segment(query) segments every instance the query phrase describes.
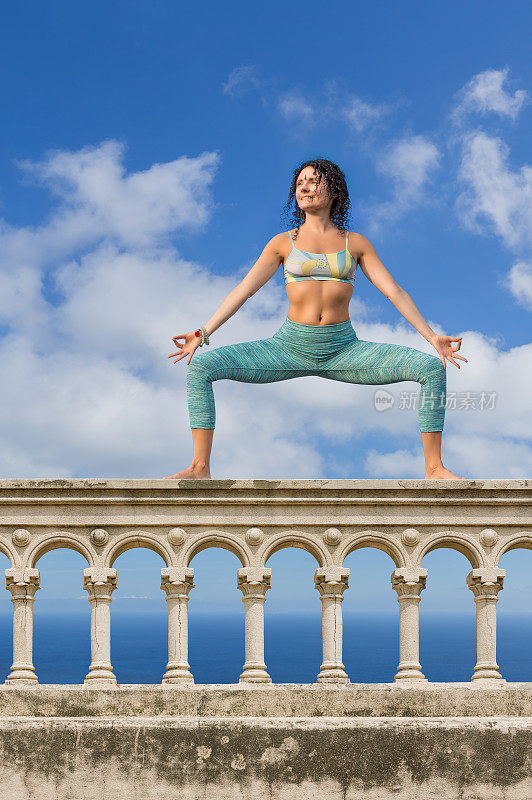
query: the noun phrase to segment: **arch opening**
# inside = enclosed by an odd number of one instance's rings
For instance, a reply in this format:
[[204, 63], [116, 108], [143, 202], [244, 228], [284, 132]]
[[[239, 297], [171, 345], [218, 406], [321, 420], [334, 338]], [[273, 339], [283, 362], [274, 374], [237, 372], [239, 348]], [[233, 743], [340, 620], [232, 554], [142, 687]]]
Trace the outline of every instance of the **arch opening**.
[[437, 539], [429, 542], [421, 552], [420, 559], [421, 566], [424, 566], [423, 561], [427, 555], [437, 550], [453, 550], [465, 557], [472, 569], [478, 568], [482, 565], [481, 554], [471, 542], [456, 537], [446, 536], [442, 536]]
[[400, 548], [390, 539], [384, 536], [380, 536], [376, 534], [363, 535], [348, 543], [342, 555], [343, 562], [353, 553], [359, 550], [368, 549], [379, 550], [388, 555], [395, 567], [399, 567], [404, 566], [405, 562], [404, 556]]
[[509, 681], [522, 681], [529, 682], [532, 677], [532, 548], [527, 541], [521, 544], [517, 543], [507, 549], [501, 557], [498, 566], [506, 571], [502, 591], [498, 593], [497, 612], [497, 660], [501, 674]]
[[33, 605], [34, 632], [33, 641], [33, 661], [39, 682], [43, 684], [56, 683], [70, 684], [83, 682], [90, 666], [90, 606], [87, 593], [83, 588], [84, 578], [84, 569], [88, 566], [86, 556], [73, 547], [60, 547], [55, 541], [52, 547], [38, 554], [36, 566], [40, 575], [40, 587], [35, 594], [35, 601]]
[[164, 562], [162, 566], [169, 566], [169, 556], [160, 540], [147, 534], [140, 532], [134, 532], [122, 537], [115, 543], [109, 553], [109, 566], [114, 567], [116, 560], [124, 554], [132, 550], [139, 549], [150, 551], [157, 555]]
[[476, 661], [476, 608], [473, 594], [467, 585], [466, 578], [471, 569], [471, 552], [468, 556], [458, 548], [439, 544], [423, 556], [422, 565], [428, 572], [426, 587], [421, 593], [420, 610], [420, 660], [423, 672], [430, 681], [443, 682], [455, 681], [468, 682], [473, 674]]
[[4, 681], [10, 670], [13, 660], [13, 619], [11, 597], [10, 592], [5, 590], [5, 570], [12, 566], [10, 559], [3, 549], [0, 553], [0, 566], [4, 588], [4, 592], [0, 596], [0, 680]]
[[327, 552], [325, 548], [303, 533], [289, 532], [290, 533], [281, 534], [268, 542], [263, 553], [263, 559], [266, 566], [269, 566], [268, 562], [272, 556], [284, 550], [290, 549], [297, 550], [302, 550], [312, 556], [315, 562], [315, 567], [324, 567], [327, 562]]
[[343, 609], [343, 662], [351, 681], [367, 683], [392, 681], [397, 669], [399, 644], [398, 631], [398, 608], [397, 595], [391, 584], [391, 575], [397, 563], [385, 547], [376, 547], [371, 543], [362, 543], [350, 551], [342, 565], [350, 569], [349, 588], [344, 592]]
[[314, 585], [314, 574], [320, 565], [315, 555], [300, 545], [292, 546], [283, 541], [283, 546], [276, 548], [268, 557], [267, 565], [271, 570], [271, 588], [267, 593], [265, 607], [265, 659], [268, 671], [274, 683], [313, 683], [317, 677], [322, 659], [321, 620], [321, 607], [320, 596]]
[[189, 651], [189, 664], [196, 683], [237, 683], [244, 663], [244, 609], [241, 592], [237, 587], [237, 572], [242, 565], [237, 555], [228, 548], [211, 546], [203, 548], [194, 554], [190, 565], [194, 570], [194, 588], [190, 590], [188, 607]]
[[81, 539], [59, 532], [52, 535], [39, 543], [30, 554], [28, 562], [30, 567], [41, 569], [40, 563], [43, 557], [52, 552], [57, 550], [70, 551], [79, 554], [83, 559], [85, 563], [84, 568], [90, 566], [92, 562], [91, 553], [89, 549]]
[[117, 573], [116, 589], [112, 592], [111, 613], [111, 650], [113, 669], [119, 683], [159, 683], [164, 673], [168, 654], [168, 640], [167, 607], [164, 593], [161, 589], [161, 569], [167, 565], [163, 556], [152, 547], [135, 545], [124, 549], [112, 560]]
[[243, 567], [248, 566], [249, 562], [246, 552], [239, 542], [228, 537], [224, 537], [213, 535], [208, 535], [191, 544], [190, 548], [185, 557], [185, 562], [186, 566], [193, 566], [192, 561], [196, 558], [198, 554], [206, 550], [212, 549], [219, 550], [225, 550], [235, 557], [240, 563], [239, 565]]

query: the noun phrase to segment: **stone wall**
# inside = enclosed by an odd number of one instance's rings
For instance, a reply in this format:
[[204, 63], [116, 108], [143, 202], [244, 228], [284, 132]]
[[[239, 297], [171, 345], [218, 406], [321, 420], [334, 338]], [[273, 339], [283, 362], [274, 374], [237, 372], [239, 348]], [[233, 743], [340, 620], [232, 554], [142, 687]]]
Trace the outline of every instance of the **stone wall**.
[[4, 688], [0, 690], [0, 777], [3, 797], [13, 800], [184, 800], [312, 800], [426, 800], [438, 797], [447, 800], [528, 800], [532, 795], [532, 685], [508, 685], [500, 689], [478, 689], [470, 685], [433, 685], [429, 687], [402, 689], [392, 685], [325, 687], [292, 686], [260, 687], [199, 686], [195, 687], [127, 686], [105, 690], [77, 686], [66, 687]]

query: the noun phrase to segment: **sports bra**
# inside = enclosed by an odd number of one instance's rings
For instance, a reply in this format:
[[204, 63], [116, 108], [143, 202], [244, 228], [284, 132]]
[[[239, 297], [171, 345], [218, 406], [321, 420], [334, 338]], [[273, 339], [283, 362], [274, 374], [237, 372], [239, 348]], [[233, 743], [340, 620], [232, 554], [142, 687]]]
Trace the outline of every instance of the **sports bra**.
[[292, 244], [292, 250], [283, 265], [285, 284], [297, 281], [308, 280], [334, 280], [354, 285], [357, 263], [353, 259], [347, 247], [349, 232], [346, 236], [346, 246], [344, 250], [337, 253], [328, 254], [320, 253], [313, 253], [299, 250], [295, 247], [291, 232], [288, 230]]

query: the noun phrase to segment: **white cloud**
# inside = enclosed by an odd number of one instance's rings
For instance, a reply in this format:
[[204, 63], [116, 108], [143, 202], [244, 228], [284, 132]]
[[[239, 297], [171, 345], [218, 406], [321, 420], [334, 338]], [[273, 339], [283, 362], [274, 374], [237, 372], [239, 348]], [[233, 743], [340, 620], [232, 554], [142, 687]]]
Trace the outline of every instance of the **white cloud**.
[[352, 97], [348, 102], [342, 105], [341, 112], [349, 124], [354, 128], [357, 133], [361, 133], [365, 131], [380, 120], [390, 112], [390, 108], [384, 104], [371, 104], [357, 97]]
[[414, 135], [393, 143], [382, 155], [377, 167], [381, 173], [390, 177], [397, 184], [397, 189], [406, 194], [406, 200], [410, 201], [416, 198], [424, 184], [427, 180], [430, 172], [439, 164], [439, 153], [435, 145], [421, 135]]
[[312, 91], [305, 92], [295, 87], [280, 91], [271, 80], [259, 79], [256, 74], [255, 66], [251, 64], [244, 64], [232, 70], [226, 82], [222, 84], [222, 92], [234, 98], [243, 96], [251, 91], [255, 91], [259, 96], [264, 106], [272, 106], [284, 122], [294, 123], [287, 131], [293, 139], [302, 139], [310, 127], [323, 126], [330, 128], [331, 120], [344, 120], [351, 129], [358, 133], [367, 132], [393, 110], [390, 105], [383, 103], [370, 103], [355, 95], [344, 96], [334, 80], [325, 82], [321, 89], [313, 87]]
[[[404, 449], [399, 449], [394, 451], [381, 453], [373, 449], [367, 451], [365, 462], [365, 466], [368, 472], [376, 478], [418, 478], [423, 476], [425, 467], [423, 454], [419, 451], [415, 453]], [[446, 437], [446, 445], [448, 438]]]
[[[466, 435], [446, 434], [444, 442], [444, 464], [456, 474], [470, 479], [481, 478], [495, 479], [499, 478], [506, 479], [529, 478], [532, 472], [532, 448], [528, 443], [494, 436], [490, 437], [473, 434]], [[372, 449], [367, 455], [366, 466], [369, 473], [380, 478], [416, 478], [422, 476], [424, 469], [424, 458], [417, 453], [402, 450], [380, 453]]]
[[283, 119], [289, 122], [304, 124], [305, 129], [301, 129], [296, 126], [290, 129], [291, 135], [295, 138], [301, 138], [308, 127], [321, 125], [330, 128], [331, 120], [343, 119], [349, 127], [357, 133], [361, 133], [369, 130], [391, 110], [386, 104], [371, 104], [355, 96], [345, 99], [340, 96], [334, 86], [327, 86], [321, 99], [317, 94], [305, 94], [299, 90], [294, 89], [280, 93], [276, 98], [277, 109]]
[[[457, 215], [465, 228], [478, 234], [497, 235], [510, 251], [519, 257], [507, 275], [501, 278], [500, 285], [508, 290], [522, 306], [532, 309], [531, 247], [532, 243], [532, 167], [526, 164], [517, 169], [510, 167], [510, 149], [505, 141], [478, 128], [464, 125], [458, 129], [456, 139], [461, 149], [461, 160], [457, 180], [458, 194], [456, 202]], [[513, 94], [504, 87], [508, 80], [509, 68], [498, 70], [490, 69], [474, 76], [457, 95], [458, 102], [451, 115], [455, 122], [463, 122], [467, 117], [467, 112], [477, 112], [484, 115], [490, 112], [515, 120], [522, 108], [531, 99], [525, 90], [516, 90]]]
[[393, 187], [393, 199], [377, 204], [366, 204], [365, 211], [368, 217], [370, 230], [375, 233], [385, 224], [396, 221], [425, 198], [425, 188], [440, 161], [440, 154], [436, 146], [426, 138], [420, 135], [411, 135], [391, 143], [377, 155], [376, 165], [377, 171], [391, 180]]
[[231, 72], [226, 82], [222, 84], [222, 92], [232, 97], [240, 97], [249, 91], [254, 88], [260, 88], [262, 83], [255, 74], [255, 66], [250, 64], [247, 64], [234, 68]]
[[470, 229], [476, 232], [482, 232], [486, 229], [500, 236], [508, 248], [518, 251], [524, 248], [529, 248], [532, 243], [532, 167], [525, 165], [518, 171], [513, 171], [508, 164], [509, 149], [505, 142], [482, 131], [474, 131], [463, 135], [463, 152], [459, 175], [459, 181], [463, 189], [457, 200], [457, 209], [463, 223]]
[[[124, 187], [138, 186], [137, 173], [126, 175], [109, 154], [120, 160], [120, 148], [110, 151], [107, 145], [101, 159], [93, 152], [90, 163], [99, 162], [103, 185], [116, 187], [104, 203], [84, 172], [87, 149], [63, 157], [56, 153], [39, 166], [43, 186], [56, 190], [56, 164], [70, 162], [65, 174], [82, 176], [68, 184], [61, 201], [39, 228], [4, 228], [2, 234], [21, 265], [27, 256], [29, 267], [18, 272], [0, 247], [0, 278], [9, 301], [0, 305], [0, 323], [9, 325], [9, 332], [0, 338], [1, 472], [4, 477], [156, 477], [175, 472], [190, 463], [191, 441], [186, 399], [186, 359], [175, 365], [166, 357], [174, 348], [170, 337], [207, 320], [238, 281], [235, 275], [217, 276], [200, 264], [184, 260], [169, 242], [170, 226], [185, 227], [199, 201], [187, 190], [163, 192], [169, 207], [159, 209], [167, 222], [159, 228], [148, 209], [145, 220], [138, 210], [147, 199], [133, 201]], [[417, 415], [395, 409], [388, 414], [375, 412], [372, 402], [374, 388], [308, 377], [259, 386], [223, 380], [215, 383], [217, 421], [212, 465], [214, 477], [323, 477], [329, 461], [319, 437], [345, 444], [370, 431], [415, 437], [414, 457], [419, 462]], [[466, 457], [479, 471], [492, 469], [483, 454], [498, 427], [497, 441], [505, 438], [509, 451], [517, 441], [515, 469], [519, 469], [530, 442], [528, 369], [530, 347], [501, 353], [496, 343], [474, 332], [464, 333], [463, 351], [471, 361], [461, 372], [448, 363], [448, 388], [493, 389], [501, 391], [501, 406], [494, 414], [450, 414], [450, 436], [475, 437]], [[284, 289], [271, 281], [212, 336], [211, 347], [272, 336], [285, 317], [287, 306]], [[360, 339], [401, 343], [436, 354], [412, 328], [362, 322], [355, 327]], [[186, 165], [183, 183], [189, 187], [191, 173], [206, 201], [198, 213], [207, 220], [214, 204], [209, 194], [213, 167], [206, 153]], [[88, 245], [72, 235], [71, 216], [90, 219], [93, 214], [103, 216], [104, 207], [110, 221]], [[138, 236], [123, 233], [121, 203], [137, 209], [137, 221], [149, 244], [138, 247]], [[390, 391], [419, 390], [417, 383], [389, 386]], [[400, 157], [395, 168], [398, 181], [406, 180]], [[418, 185], [423, 169], [411, 158]], [[464, 469], [464, 462], [449, 464], [455, 470]], [[364, 320], [364, 306], [359, 305], [359, 317]], [[334, 411], [331, 415], [331, 391], [334, 397]], [[374, 455], [369, 469], [377, 468]]]
[[532, 263], [521, 261], [516, 263], [512, 266], [504, 283], [519, 303], [530, 310], [532, 310]]
[[159, 600], [159, 598], [155, 598], [150, 595], [138, 595], [132, 594], [130, 595], [116, 595], [113, 601], [122, 600]]
[[528, 93], [524, 90], [517, 90], [512, 94], [503, 87], [508, 81], [509, 67], [500, 70], [488, 69], [475, 75], [470, 80], [457, 94], [456, 98], [458, 102], [452, 112], [452, 117], [457, 121], [470, 112], [474, 112], [482, 114], [493, 113], [515, 120], [524, 105], [530, 99]]
[[285, 93], [278, 97], [278, 109], [281, 115], [289, 122], [302, 123], [306, 125], [311, 124], [317, 121], [319, 115], [310, 102], [301, 94], [295, 91]]
[[28, 177], [39, 183], [59, 198], [61, 205], [50, 223], [32, 233], [40, 249], [51, 236], [57, 236], [64, 247], [68, 248], [110, 237], [124, 247], [145, 247], [180, 228], [201, 228], [211, 213], [209, 187], [220, 156], [215, 152], [204, 153], [194, 158], [183, 156], [171, 162], [153, 165], [147, 170], [126, 175], [123, 161], [125, 150], [124, 144], [115, 140], [109, 140], [96, 147], [86, 147], [76, 152], [51, 151], [42, 162], [19, 161], [19, 165]]

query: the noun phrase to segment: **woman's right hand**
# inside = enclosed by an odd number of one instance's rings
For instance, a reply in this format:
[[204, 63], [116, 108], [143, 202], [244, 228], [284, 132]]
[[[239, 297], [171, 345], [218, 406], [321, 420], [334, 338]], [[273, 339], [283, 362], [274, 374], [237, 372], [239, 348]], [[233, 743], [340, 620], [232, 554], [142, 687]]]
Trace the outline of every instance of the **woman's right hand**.
[[[201, 340], [200, 337], [196, 336], [194, 332], [187, 332], [189, 333], [180, 334], [172, 337], [172, 340], [178, 349], [177, 351], [168, 355], [168, 358], [172, 358], [178, 356], [174, 361], [174, 364], [181, 359], [188, 355], [190, 356], [186, 364], [190, 364], [192, 356], [199, 345]], [[184, 339], [185, 343], [180, 343], [178, 339]]]

